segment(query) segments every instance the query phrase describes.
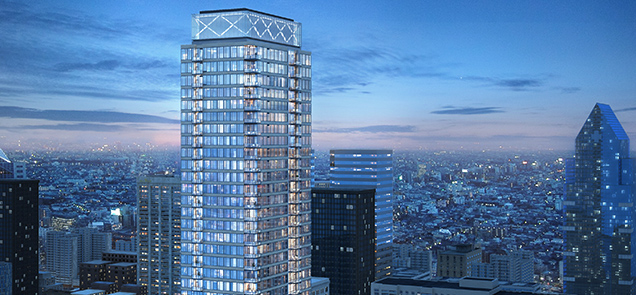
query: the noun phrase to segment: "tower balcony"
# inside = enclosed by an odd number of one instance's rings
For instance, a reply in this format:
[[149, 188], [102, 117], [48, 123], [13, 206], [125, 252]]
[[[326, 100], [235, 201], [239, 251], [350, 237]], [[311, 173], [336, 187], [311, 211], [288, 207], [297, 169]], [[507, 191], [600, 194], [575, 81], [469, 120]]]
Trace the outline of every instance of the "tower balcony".
[[244, 170], [244, 172], [260, 172], [261, 170], [260, 168], [256, 167], [245, 167]]
[[247, 111], [260, 111], [262, 109], [261, 104], [257, 102], [250, 104], [248, 104], [244, 105], [244, 110]]

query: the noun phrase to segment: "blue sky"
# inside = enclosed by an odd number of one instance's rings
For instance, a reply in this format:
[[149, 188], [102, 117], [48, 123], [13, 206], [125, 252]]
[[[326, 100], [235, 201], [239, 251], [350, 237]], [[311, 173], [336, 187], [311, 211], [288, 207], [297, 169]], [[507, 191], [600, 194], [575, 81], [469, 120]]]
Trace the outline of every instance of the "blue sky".
[[576, 134], [596, 102], [608, 103], [613, 108], [629, 136], [636, 139], [636, 6], [630, 1], [246, 1], [46, 1], [22, 2], [0, 1], [0, 144], [5, 150], [30, 143], [71, 146], [88, 146], [117, 142], [177, 146], [179, 142], [179, 45], [190, 43], [191, 14], [206, 10], [246, 7], [294, 19], [303, 24], [303, 48], [313, 53], [313, 144], [319, 150], [353, 147], [437, 150], [441, 149], [572, 150]]

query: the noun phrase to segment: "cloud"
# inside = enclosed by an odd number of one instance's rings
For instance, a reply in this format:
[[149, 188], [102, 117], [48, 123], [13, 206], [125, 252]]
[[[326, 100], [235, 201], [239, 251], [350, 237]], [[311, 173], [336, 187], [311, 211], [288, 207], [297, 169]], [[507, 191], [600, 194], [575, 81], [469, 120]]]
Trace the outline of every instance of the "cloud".
[[[104, 86], [83, 86], [78, 89], [70, 85], [59, 84], [48, 88], [37, 87], [32, 89], [24, 85], [17, 84], [12, 86], [7, 82], [4, 83], [0, 78], [0, 98], [6, 98], [5, 102], [20, 100], [24, 101], [32, 99], [37, 95], [44, 99], [49, 99], [55, 96], [67, 97], [75, 97], [82, 100], [89, 98], [96, 99], [121, 100], [144, 101], [158, 101], [173, 100], [178, 98], [178, 89], [169, 90], [147, 89], [137, 89], [133, 90], [125, 89], [110, 89]], [[28, 96], [23, 95], [28, 94]]]
[[441, 70], [442, 66], [437, 63], [434, 56], [419, 54], [410, 54], [401, 50], [380, 46], [363, 46], [335, 47], [323, 46], [329, 42], [322, 42], [312, 46], [314, 63], [314, 82], [317, 95], [335, 93], [349, 92], [371, 84], [377, 79], [382, 79], [386, 77], [407, 77], [411, 78], [424, 77], [447, 77], [446, 73]]
[[555, 87], [555, 89], [560, 90], [562, 93], [569, 94], [578, 92], [582, 89], [579, 87]]
[[446, 106], [441, 110], [431, 111], [432, 114], [441, 114], [464, 115], [475, 115], [495, 113], [500, 113], [505, 112], [496, 107], [483, 107], [479, 108], [465, 107], [460, 107]]
[[527, 79], [502, 79], [504, 80], [495, 81], [494, 83], [499, 86], [511, 88], [516, 90], [517, 89], [532, 87], [537, 87], [542, 86], [543, 82], [539, 80]]
[[68, 124], [46, 125], [23, 125], [16, 127], [12, 127], [9, 129], [22, 130], [51, 130], [74, 131], [81, 131], [104, 132], [115, 132], [120, 131], [126, 129], [123, 127], [118, 125], [100, 124], [89, 124], [83, 123], [81, 124]]
[[0, 117], [19, 119], [40, 119], [52, 121], [82, 122], [103, 123], [157, 123], [178, 124], [179, 120], [170, 119], [162, 117], [151, 115], [128, 113], [109, 111], [90, 111], [68, 110], [40, 110], [31, 108], [27, 108], [8, 106], [0, 106]]
[[121, 65], [121, 63], [115, 60], [106, 60], [93, 63], [59, 63], [54, 66], [54, 70], [62, 72], [66, 72], [76, 70], [85, 70], [89, 71], [91, 70], [96, 71], [113, 70]]
[[636, 107], [630, 107], [628, 108], [618, 109], [613, 112], [621, 112], [632, 111], [636, 111]]
[[0, 46], [0, 55], [5, 57], [0, 64], [0, 86], [0, 98], [9, 98], [18, 102], [38, 99], [61, 100], [67, 102], [74, 99], [81, 100], [88, 98], [112, 100], [159, 101], [178, 97], [178, 60], [162, 48], [178, 47], [180, 34], [166, 35], [166, 31], [171, 32], [177, 30], [158, 23], [140, 22], [111, 15], [90, 15], [83, 11], [51, 8], [40, 2], [17, 3], [4, 1], [0, 10], [0, 31], [4, 32]]
[[[385, 46], [366, 46], [332, 47], [321, 45], [329, 43], [324, 42], [313, 47], [315, 95], [350, 92], [370, 84], [379, 79], [400, 77], [415, 78], [426, 78], [446, 80], [457, 80], [457, 75], [450, 73], [448, 69], [456, 64], [449, 63], [441, 63], [434, 54], [410, 54], [402, 50], [398, 50]], [[535, 77], [510, 77], [462, 76], [459, 80], [477, 83], [510, 91], [525, 91], [542, 89], [551, 74]], [[558, 87], [563, 93], [573, 93], [579, 91], [579, 87]]]
[[159, 60], [153, 60], [135, 63], [130, 61], [124, 62], [116, 60], [103, 60], [93, 63], [88, 62], [80, 63], [58, 63], [53, 66], [53, 70], [59, 72], [82, 71], [107, 71], [114, 70], [119, 68], [133, 70], [146, 70], [156, 68], [166, 67], [168, 65], [164, 62]]
[[493, 77], [473, 76], [460, 77], [460, 81], [461, 80], [482, 82], [488, 85], [506, 88], [506, 89], [516, 91], [525, 91], [538, 88], [544, 85], [544, 79], [514, 78], [497, 78]]
[[416, 127], [412, 125], [371, 125], [373, 126], [368, 126], [349, 128], [336, 128], [318, 129], [314, 129], [313, 132], [332, 133], [350, 133], [354, 132], [377, 133], [390, 133], [395, 132], [408, 133], [416, 131]]

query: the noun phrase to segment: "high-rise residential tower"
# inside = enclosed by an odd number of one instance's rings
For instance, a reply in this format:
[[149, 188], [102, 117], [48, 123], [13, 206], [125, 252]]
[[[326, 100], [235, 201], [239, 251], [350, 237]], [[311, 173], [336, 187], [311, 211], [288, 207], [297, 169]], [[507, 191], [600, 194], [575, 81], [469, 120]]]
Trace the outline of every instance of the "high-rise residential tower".
[[576, 138], [574, 162], [565, 167], [575, 171], [566, 171], [566, 188], [563, 205], [565, 210], [564, 233], [565, 246], [564, 253], [564, 292], [571, 294], [635, 294], [634, 276], [636, 269], [636, 261], [634, 254], [636, 243], [636, 233], [634, 233], [634, 176], [633, 172], [634, 162], [629, 155], [629, 139], [609, 105], [597, 103]]
[[46, 270], [55, 274], [55, 279], [56, 283], [71, 284], [78, 278], [79, 265], [81, 262], [79, 253], [81, 253], [80, 248], [81, 240], [80, 235], [68, 232], [54, 231], [48, 231], [46, 234]]
[[301, 24], [290, 19], [247, 9], [201, 11], [192, 17], [192, 44], [181, 46], [181, 104], [182, 238], [181, 261], [182, 294], [198, 294], [202, 291], [219, 294], [308, 294], [311, 286], [310, 267], [310, 240], [311, 102], [311, 54], [301, 50]]
[[137, 253], [139, 267], [137, 271], [138, 284], [147, 286], [149, 294], [167, 294], [171, 295], [180, 294], [180, 262], [181, 208], [180, 203], [181, 178], [170, 175], [152, 175], [137, 177], [137, 196], [138, 216], [137, 229], [139, 245]]
[[393, 190], [392, 150], [368, 150], [346, 149], [344, 150], [330, 150], [330, 169], [329, 176], [332, 184], [359, 188], [372, 187], [376, 189], [375, 201], [376, 259], [375, 267], [376, 281], [391, 274], [393, 233], [393, 210], [392, 206]]

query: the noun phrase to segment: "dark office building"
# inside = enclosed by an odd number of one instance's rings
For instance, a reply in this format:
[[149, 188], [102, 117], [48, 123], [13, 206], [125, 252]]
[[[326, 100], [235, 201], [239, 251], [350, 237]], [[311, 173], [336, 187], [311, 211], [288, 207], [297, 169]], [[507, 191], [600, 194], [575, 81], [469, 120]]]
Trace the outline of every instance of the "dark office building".
[[330, 278], [330, 294], [334, 295], [357, 294], [370, 294], [371, 284], [375, 278], [375, 189], [354, 188], [337, 186], [329, 188], [312, 188], [312, 225], [311, 229], [312, 237], [312, 276]]
[[38, 180], [11, 179], [0, 179], [0, 261], [12, 263], [12, 278], [11, 282], [13, 294], [38, 294], [38, 190]]
[[636, 219], [636, 212], [634, 206], [636, 187], [634, 171], [634, 158], [630, 157], [630, 139], [609, 105], [597, 103], [583, 125], [575, 140], [575, 156], [566, 167], [566, 186], [563, 202], [565, 214], [563, 228], [564, 232], [563, 269], [564, 292], [571, 294], [591, 295], [604, 294], [636, 294], [636, 261], [633, 256], [636, 252], [636, 234], [634, 230]]

